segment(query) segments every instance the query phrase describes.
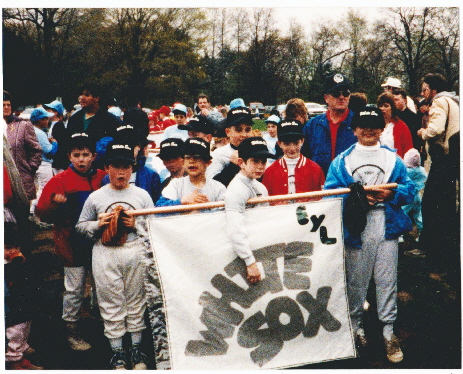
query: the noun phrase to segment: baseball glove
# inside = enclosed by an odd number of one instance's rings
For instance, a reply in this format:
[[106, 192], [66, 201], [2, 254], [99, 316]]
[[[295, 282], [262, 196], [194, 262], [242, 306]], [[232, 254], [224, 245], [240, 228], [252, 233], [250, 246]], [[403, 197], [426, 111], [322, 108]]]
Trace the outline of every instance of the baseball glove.
[[115, 213], [110, 222], [103, 232], [102, 237], [102, 244], [108, 246], [118, 246], [123, 245], [126, 241], [128, 232], [127, 227], [123, 224], [122, 219], [123, 216], [127, 216], [124, 211], [124, 208], [121, 206], [117, 206], [113, 212]]
[[359, 235], [365, 228], [367, 220], [366, 215], [370, 208], [366, 194], [364, 189], [360, 182], [356, 182], [349, 185], [351, 191], [344, 202], [343, 217], [344, 225], [349, 232], [354, 235]]

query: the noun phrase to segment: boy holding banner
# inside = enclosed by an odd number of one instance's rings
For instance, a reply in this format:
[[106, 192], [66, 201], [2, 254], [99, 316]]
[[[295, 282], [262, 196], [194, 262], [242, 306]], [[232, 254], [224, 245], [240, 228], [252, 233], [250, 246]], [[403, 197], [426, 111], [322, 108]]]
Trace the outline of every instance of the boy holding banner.
[[145, 328], [144, 315], [146, 304], [144, 284], [145, 268], [141, 253], [143, 244], [135, 226], [135, 218], [124, 212], [130, 209], [154, 208], [154, 204], [148, 192], [130, 183], [134, 161], [134, 149], [127, 144], [113, 143], [108, 146], [105, 162], [105, 169], [109, 176], [110, 183], [91, 194], [86, 201], [76, 227], [77, 231], [96, 241], [93, 247], [92, 264], [96, 287], [98, 303], [105, 328], [104, 332], [110, 343], [113, 353], [110, 366], [117, 370], [125, 370], [128, 362], [123, 345], [123, 336], [130, 331], [132, 343], [130, 358], [133, 370], [147, 370], [147, 358], [140, 348], [142, 332]]
[[219, 201], [223, 200], [226, 188], [223, 184], [211, 178], [206, 178], [206, 168], [211, 164], [210, 148], [210, 144], [201, 138], [190, 138], [186, 140], [184, 147], [184, 167], [189, 176], [173, 179], [169, 184], [162, 192], [162, 195], [155, 206], [160, 206], [203, 203]]
[[371, 190], [366, 193], [369, 209], [366, 215], [366, 225], [362, 232], [349, 232], [344, 221], [344, 240], [346, 248], [347, 292], [352, 323], [355, 339], [360, 346], [367, 346], [367, 341], [363, 327], [363, 307], [371, 277], [375, 279], [378, 316], [383, 325], [383, 334], [388, 361], [395, 363], [402, 361], [403, 355], [397, 338], [393, 333], [393, 325], [397, 315], [397, 283], [398, 237], [404, 232], [411, 230], [412, 226], [409, 218], [400, 207], [413, 201], [415, 185], [408, 177], [406, 168], [400, 157], [392, 150], [380, 144], [379, 140], [385, 126], [384, 118], [380, 109], [364, 107], [354, 115], [351, 126], [358, 141], [334, 159], [328, 171], [325, 189], [333, 189], [350, 186], [354, 181], [368, 186], [386, 183], [398, 183], [396, 190], [385, 190], [381, 189]]
[[251, 198], [269, 196], [265, 186], [257, 180], [263, 175], [266, 167], [267, 159], [277, 157], [268, 151], [267, 143], [260, 137], [251, 137], [243, 140], [238, 148], [238, 164], [241, 170], [233, 179], [230, 183], [225, 194], [225, 206], [228, 232], [233, 248], [239, 257], [245, 261], [247, 272], [247, 278], [250, 283], [257, 283], [261, 278], [261, 274], [251, 249], [246, 230], [245, 221], [245, 210], [247, 201]]

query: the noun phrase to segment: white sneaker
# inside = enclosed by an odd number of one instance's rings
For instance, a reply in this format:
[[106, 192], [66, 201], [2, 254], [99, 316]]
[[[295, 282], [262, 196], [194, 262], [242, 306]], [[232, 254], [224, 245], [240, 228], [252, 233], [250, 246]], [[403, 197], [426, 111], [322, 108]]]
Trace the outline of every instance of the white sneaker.
[[384, 338], [385, 345], [387, 357], [389, 361], [393, 363], [397, 363], [402, 361], [404, 356], [402, 351], [400, 347], [399, 341], [395, 335], [392, 335], [391, 340], [387, 340]]
[[86, 351], [90, 349], [91, 349], [91, 345], [83, 340], [84, 339], [79, 336], [73, 335], [71, 335], [67, 337], [68, 344], [69, 343], [70, 348], [76, 351]]

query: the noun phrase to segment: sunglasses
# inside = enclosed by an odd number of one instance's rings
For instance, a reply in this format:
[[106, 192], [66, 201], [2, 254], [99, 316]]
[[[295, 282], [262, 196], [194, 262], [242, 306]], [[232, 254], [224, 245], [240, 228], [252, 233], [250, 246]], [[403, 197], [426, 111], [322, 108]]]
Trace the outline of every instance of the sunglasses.
[[336, 91], [329, 93], [329, 94], [335, 98], [339, 98], [341, 95], [341, 94], [345, 97], [349, 97], [351, 93], [350, 92], [349, 90], [339, 90], [341, 91]]

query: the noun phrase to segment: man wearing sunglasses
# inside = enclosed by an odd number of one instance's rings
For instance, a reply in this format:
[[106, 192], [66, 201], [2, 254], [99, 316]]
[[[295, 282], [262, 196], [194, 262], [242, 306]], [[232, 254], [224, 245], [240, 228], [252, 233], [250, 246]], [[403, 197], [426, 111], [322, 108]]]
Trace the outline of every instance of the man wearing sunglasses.
[[318, 164], [322, 169], [326, 175], [331, 161], [339, 154], [348, 148], [357, 141], [350, 126], [351, 121], [354, 113], [348, 108], [351, 87], [348, 79], [344, 74], [336, 73], [327, 77], [324, 87], [324, 98], [328, 108], [327, 112], [311, 119], [305, 126], [303, 130], [305, 140], [301, 152], [305, 156]]

